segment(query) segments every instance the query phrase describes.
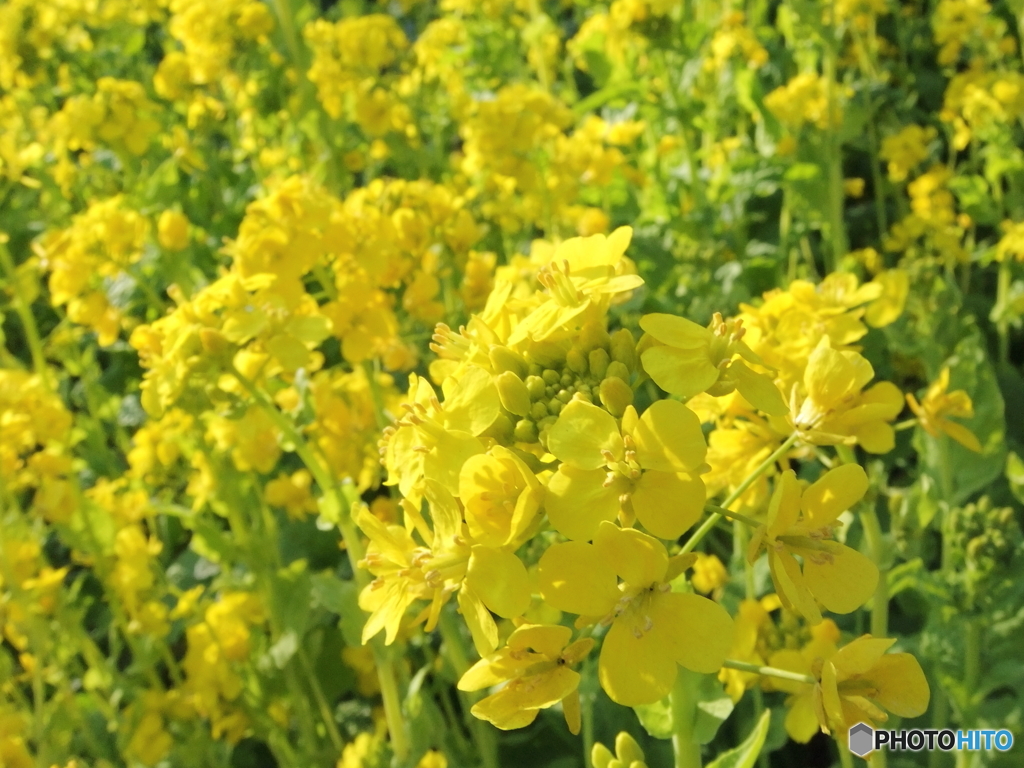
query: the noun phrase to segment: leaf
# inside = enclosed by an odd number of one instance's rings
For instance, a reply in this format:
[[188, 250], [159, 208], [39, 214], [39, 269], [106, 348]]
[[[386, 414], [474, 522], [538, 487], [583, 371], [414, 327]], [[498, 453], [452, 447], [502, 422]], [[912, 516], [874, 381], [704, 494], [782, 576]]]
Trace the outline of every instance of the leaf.
[[660, 739], [670, 739], [673, 733], [671, 708], [668, 697], [654, 703], [633, 708], [638, 718], [640, 723], [650, 736]]
[[298, 649], [299, 642], [297, 634], [293, 631], [289, 630], [284, 633], [277, 642], [272, 645], [268, 650], [268, 654], [275, 666], [279, 669], [283, 669]]
[[771, 714], [771, 710], [765, 710], [749, 736], [737, 747], [718, 756], [707, 768], [752, 768], [755, 764], [763, 746], [768, 732]]
[[733, 710], [734, 704], [730, 696], [726, 694], [721, 683], [715, 675], [703, 675], [700, 682], [694, 733], [695, 737], [701, 745], [710, 743], [714, 738], [720, 726], [729, 716]]

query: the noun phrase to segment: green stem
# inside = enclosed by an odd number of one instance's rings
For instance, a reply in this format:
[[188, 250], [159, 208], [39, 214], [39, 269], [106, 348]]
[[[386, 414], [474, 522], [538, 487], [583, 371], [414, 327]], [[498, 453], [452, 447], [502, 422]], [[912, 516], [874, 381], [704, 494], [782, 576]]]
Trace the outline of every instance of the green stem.
[[6, 244], [0, 242], [0, 266], [6, 274], [14, 299], [15, 309], [21, 321], [32, 360], [35, 373], [39, 376], [45, 386], [50, 390], [51, 386], [48, 369], [46, 365], [42, 340], [30, 306], [22, 294], [21, 287], [14, 263]]
[[[338, 505], [338, 524], [349, 558], [357, 586], [361, 589], [369, 582], [368, 574], [357, 565], [363, 557], [362, 543], [352, 518], [349, 501], [343, 490], [316, 455], [312, 448], [292, 422], [279, 410], [269, 397], [236, 369], [232, 368], [232, 372], [243, 388], [268, 415], [286, 438], [294, 445], [295, 451], [315, 478], [323, 493], [333, 497]], [[378, 636], [369, 642], [378, 674], [385, 715], [394, 754], [399, 761], [404, 761], [410, 748], [404, 722], [394, 663]]]
[[[496, 739], [493, 731], [487, 723], [478, 719], [470, 713], [471, 706], [483, 696], [479, 693], [468, 693], [461, 693], [465, 712], [466, 720], [478, 750], [483, 768], [498, 768], [499, 764]], [[460, 679], [470, 666], [468, 656], [459, 625], [452, 612], [442, 610], [438, 625], [444, 642], [445, 653]]]
[[674, 764], [675, 768], [701, 768], [702, 764], [700, 745], [694, 736], [694, 727], [697, 709], [697, 688], [701, 675], [682, 667], [677, 667], [677, 676], [670, 697], [672, 714], [673, 734], [672, 740], [675, 759]]
[[1003, 260], [999, 266], [997, 288], [996, 306], [1000, 313], [997, 322], [998, 342], [999, 360], [1004, 363], [1009, 362], [1009, 325], [1007, 320], [1006, 303], [1008, 298], [1011, 280], [1010, 266], [1008, 260]]
[[811, 676], [768, 666], [763, 666], [731, 659], [726, 659], [723, 663], [723, 667], [734, 669], [741, 671], [764, 676], [769, 676], [796, 682], [812, 685], [816, 684], [815, 678]]
[[[721, 506], [725, 508], [742, 496], [751, 485], [789, 451], [799, 438], [799, 433], [794, 432], [741, 483], [723, 502]], [[711, 514], [700, 527], [681, 548], [680, 552], [684, 554], [693, 550], [700, 541], [722, 518], [722, 514], [716, 512]]]
[[877, 513], [872, 504], [863, 504], [860, 510], [861, 521], [867, 543], [873, 560], [879, 572], [879, 576], [871, 610], [870, 631], [873, 636], [880, 638], [886, 637], [888, 632], [888, 570], [883, 566], [886, 556], [884, 539]]

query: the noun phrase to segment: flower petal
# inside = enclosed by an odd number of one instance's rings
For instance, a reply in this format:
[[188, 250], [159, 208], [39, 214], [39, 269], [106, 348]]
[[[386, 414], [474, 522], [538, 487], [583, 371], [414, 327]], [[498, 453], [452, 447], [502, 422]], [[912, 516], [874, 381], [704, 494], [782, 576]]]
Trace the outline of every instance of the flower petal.
[[871, 679], [875, 683], [877, 692], [872, 698], [887, 711], [902, 717], [917, 717], [927, 710], [930, 698], [929, 684], [917, 659], [909, 653], [896, 653], [883, 656], [871, 669]]
[[596, 469], [607, 464], [603, 452], [608, 451], [619, 461], [623, 455], [623, 443], [615, 418], [605, 410], [582, 400], [573, 400], [567, 404], [548, 433], [548, 450], [562, 461], [572, 464], [582, 469]]
[[879, 571], [873, 561], [858, 551], [837, 542], [828, 541], [820, 543], [827, 548], [832, 561], [817, 563], [813, 557], [804, 557], [803, 577], [808, 589], [827, 610], [841, 614], [850, 613], [864, 605], [872, 596], [879, 580]]
[[529, 578], [526, 568], [516, 555], [507, 550], [490, 547], [474, 546], [471, 552], [465, 582], [480, 598], [491, 611], [504, 618], [513, 618], [522, 615], [529, 607], [531, 600], [531, 592]]
[[611, 612], [620, 596], [613, 566], [592, 545], [581, 542], [555, 543], [544, 552], [539, 562], [538, 581], [541, 595], [551, 607], [574, 614], [588, 616], [604, 616]]
[[736, 360], [729, 367], [729, 372], [736, 382], [736, 387], [746, 400], [757, 409], [772, 416], [786, 416], [789, 412], [789, 406], [771, 377], [765, 374], [756, 372], [751, 369], [744, 363]]
[[851, 677], [865, 675], [874, 667], [896, 640], [887, 638], [875, 638], [868, 634], [856, 639], [845, 646], [836, 653], [832, 660], [837, 670], [838, 680], [842, 681]]
[[604, 639], [599, 661], [599, 677], [602, 687], [614, 702], [627, 706], [636, 706], [652, 703], [666, 696], [671, 690], [678, 672], [677, 665], [670, 648], [649, 633], [637, 637], [630, 623], [622, 620], [615, 620]]
[[830, 525], [845, 511], [862, 499], [869, 487], [869, 480], [863, 468], [857, 464], [844, 464], [829, 471], [804, 491], [801, 502], [802, 509], [808, 521], [809, 527], [814, 528]]
[[682, 403], [674, 400], [659, 400], [652, 404], [640, 418], [632, 435], [636, 443], [637, 460], [642, 468], [667, 472], [693, 471], [705, 461], [707, 446], [698, 416]]
[[458, 601], [459, 609], [471, 633], [477, 653], [482, 657], [487, 657], [494, 653], [498, 644], [498, 630], [493, 618], [481, 600], [464, 584], [458, 595]]
[[653, 623], [652, 635], [667, 633], [673, 656], [678, 663], [693, 671], [706, 674], [715, 673], [720, 669], [732, 644], [734, 632], [734, 623], [728, 612], [720, 605], [709, 599], [690, 593], [676, 593], [671, 592], [657, 594], [652, 598], [650, 612]]
[[529, 648], [551, 659], [556, 659], [572, 638], [572, 632], [570, 628], [559, 625], [524, 625], [519, 627], [508, 637], [507, 645], [511, 650], [516, 651]]
[[550, 479], [546, 490], [544, 506], [552, 526], [569, 539], [587, 541], [593, 538], [601, 522], [614, 520], [620, 509], [619, 496], [624, 492], [623, 481], [605, 487], [607, 472], [602, 469], [585, 470], [564, 463]]
[[446, 429], [463, 431], [473, 435], [479, 435], [493, 423], [501, 411], [501, 404], [497, 388], [490, 373], [477, 366], [470, 366], [450, 393], [446, 397], [443, 409]]
[[610, 522], [603, 522], [599, 527], [593, 547], [612, 570], [628, 584], [634, 587], [641, 587], [662, 583], [668, 566], [668, 555], [666, 549], [657, 539], [634, 529], [622, 529]]
[[687, 399], [705, 391], [717, 381], [721, 371], [710, 361], [707, 347], [681, 349], [669, 346], [656, 346], [647, 349], [642, 353], [641, 358], [644, 369], [655, 383], [665, 391]]
[[712, 333], [706, 328], [685, 318], [674, 315], [662, 313], [651, 313], [643, 316], [640, 320], [640, 327], [658, 341], [676, 348], [690, 349], [700, 347], [707, 347], [710, 343]]
[[778, 479], [770, 501], [767, 516], [767, 535], [772, 538], [782, 535], [798, 521], [800, 510], [800, 504], [801, 488], [794, 471], [786, 470]]
[[650, 533], [659, 538], [673, 540], [693, 526], [702, 515], [706, 498], [706, 489], [700, 477], [652, 470], [643, 473], [631, 497], [633, 509], [639, 521]]
[[777, 592], [785, 607], [800, 614], [812, 625], [819, 624], [822, 620], [821, 612], [803, 580], [799, 565], [791, 553], [785, 550], [779, 551], [769, 549], [768, 553], [770, 572]]

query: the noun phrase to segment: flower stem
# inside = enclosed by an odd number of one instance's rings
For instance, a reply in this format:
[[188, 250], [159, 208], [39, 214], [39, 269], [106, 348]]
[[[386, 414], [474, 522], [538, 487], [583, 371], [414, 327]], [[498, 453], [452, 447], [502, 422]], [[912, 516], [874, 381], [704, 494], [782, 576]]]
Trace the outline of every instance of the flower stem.
[[[461, 693], [467, 724], [477, 748], [483, 768], [498, 768], [499, 765], [495, 735], [489, 724], [470, 714], [470, 707], [483, 696], [478, 693]], [[444, 643], [444, 652], [459, 678], [469, 669], [470, 665], [464, 642], [453, 613], [442, 610], [438, 624]]]
[[997, 320], [998, 343], [999, 361], [1005, 363], [1009, 361], [1009, 325], [1006, 318], [1007, 309], [1006, 304], [1008, 299], [1011, 281], [1010, 265], [1006, 259], [999, 264], [997, 287], [996, 307], [1000, 314]]
[[694, 729], [697, 706], [697, 688], [700, 678], [699, 674], [678, 666], [678, 673], [670, 697], [672, 713], [673, 735], [672, 740], [675, 759], [674, 768], [701, 768], [702, 764], [700, 744], [695, 740]]
[[726, 659], [723, 663], [723, 667], [734, 669], [763, 676], [770, 676], [778, 678], [812, 685], [816, 684], [815, 678], [811, 676], [773, 667], [758, 665], [731, 659]]
[[50, 390], [51, 386], [48, 369], [46, 365], [41, 337], [29, 303], [23, 296], [18, 274], [10, 253], [6, 244], [0, 242], [0, 266], [7, 277], [11, 291], [13, 295], [15, 309], [21, 321], [32, 360], [35, 373], [39, 376], [45, 386]]
[[[252, 399], [264, 410], [281, 432], [294, 446], [296, 452], [316, 480], [323, 493], [334, 498], [338, 504], [339, 518], [338, 524], [352, 568], [354, 579], [361, 590], [368, 582], [368, 575], [358, 565], [363, 555], [362, 543], [351, 515], [349, 500], [341, 487], [317, 456], [302, 434], [263, 391], [237, 370], [233, 368], [232, 373]], [[410, 748], [405, 727], [394, 664], [379, 637], [369, 641], [378, 675], [385, 715], [394, 754], [400, 762], [405, 760]]]
[[[742, 496], [751, 485], [789, 451], [799, 438], [799, 432], [794, 432], [741, 483], [723, 502], [721, 506], [725, 508]], [[700, 541], [722, 518], [722, 514], [716, 512], [711, 514], [683, 546], [680, 551], [684, 554], [693, 550]]]

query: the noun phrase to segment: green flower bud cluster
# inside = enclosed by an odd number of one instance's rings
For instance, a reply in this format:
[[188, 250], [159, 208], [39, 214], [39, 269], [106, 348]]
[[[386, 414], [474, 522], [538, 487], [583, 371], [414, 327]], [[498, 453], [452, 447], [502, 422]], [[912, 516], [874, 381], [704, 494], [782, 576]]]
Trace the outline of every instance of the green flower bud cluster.
[[505, 415], [490, 432], [497, 438], [519, 443], [539, 443], [546, 447], [546, 435], [565, 405], [577, 397], [602, 407], [618, 419], [633, 402], [633, 387], [639, 367], [635, 340], [629, 329], [621, 329], [610, 335], [603, 328], [587, 326], [583, 329], [578, 342], [566, 352], [554, 354], [547, 347], [537, 355], [537, 359], [530, 359], [502, 345], [491, 345], [488, 355]]
[[631, 735], [623, 731], [618, 734], [615, 741], [615, 754], [599, 742], [594, 744], [591, 755], [591, 761], [594, 768], [647, 768], [644, 753]]
[[981, 612], [993, 606], [1000, 598], [1005, 589], [1012, 585], [1016, 569], [1024, 564], [1024, 535], [1011, 507], [994, 507], [987, 495], [975, 503], [951, 510], [944, 522], [945, 541], [950, 550], [947, 554], [946, 578], [952, 591], [953, 601], [964, 611]]

